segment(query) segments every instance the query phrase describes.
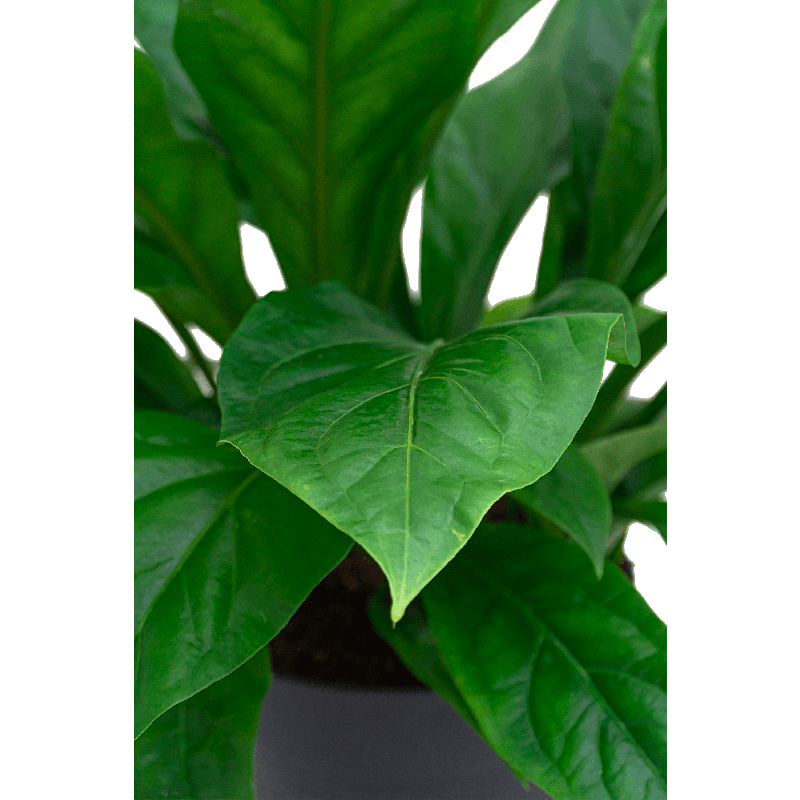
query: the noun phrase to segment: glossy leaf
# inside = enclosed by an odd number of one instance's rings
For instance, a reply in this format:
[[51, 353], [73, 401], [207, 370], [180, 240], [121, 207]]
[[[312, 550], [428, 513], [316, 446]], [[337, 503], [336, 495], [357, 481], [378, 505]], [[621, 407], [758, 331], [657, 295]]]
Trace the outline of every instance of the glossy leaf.
[[[256, 298], [245, 277], [241, 256], [236, 202], [224, 173], [222, 162], [207, 143], [199, 141], [189, 142], [179, 139], [169, 119], [163, 91], [156, 71], [142, 52], [135, 50], [135, 118], [134, 145], [135, 209], [144, 233], [159, 246], [165, 255], [178, 264], [208, 301], [212, 301], [226, 323], [224, 334], [218, 332], [222, 344]], [[153, 270], [169, 271], [162, 260]]]
[[664, 420], [644, 426], [620, 431], [591, 441], [581, 447], [581, 452], [594, 466], [600, 476], [610, 489], [616, 487], [627, 471], [637, 464], [665, 450], [667, 446], [667, 422]]
[[[472, 330], [481, 318], [484, 300], [500, 256], [517, 226], [538, 194], [563, 179], [569, 173], [569, 116], [560, 64], [580, 0], [561, 0], [552, 11], [531, 51], [517, 64], [493, 80], [471, 91], [457, 103], [434, 152], [424, 192], [420, 271], [421, 311], [425, 336], [453, 338]], [[531, 262], [531, 289], [534, 283], [535, 267]]]
[[142, 409], [152, 409], [170, 411], [192, 417], [205, 417], [210, 423], [213, 419], [213, 404], [203, 396], [187, 365], [178, 359], [174, 351], [158, 333], [138, 321], [134, 321], [134, 383], [135, 407]]
[[306, 290], [272, 293], [258, 302], [224, 350], [219, 377], [219, 393], [223, 416], [222, 438], [236, 445], [252, 463], [291, 490], [365, 548], [386, 572], [393, 595], [392, 617], [395, 622], [418, 592], [461, 548], [491, 505], [506, 492], [528, 485], [549, 471], [568, 445], [591, 406], [601, 381], [609, 332], [618, 314], [583, 314], [525, 320], [488, 327], [450, 343], [420, 344], [394, 325], [390, 319], [334, 282]]
[[589, 557], [598, 577], [602, 576], [612, 517], [611, 502], [607, 488], [591, 463], [574, 447], [569, 447], [550, 472], [531, 485], [513, 493], [514, 497], [527, 507], [556, 525], [580, 545]]
[[637, 31], [629, 61], [615, 98], [602, 157], [600, 162], [592, 207], [587, 255], [587, 272], [589, 276], [621, 284], [628, 278], [657, 224], [666, 211], [666, 120], [660, 116], [666, 113], [666, 97], [659, 97], [659, 90], [665, 91], [666, 58], [658, 58], [659, 43], [666, 31], [667, 0], [653, 0]]
[[144, 49], [158, 72], [163, 84], [172, 122], [179, 134], [184, 138], [198, 138], [201, 130], [207, 126], [207, 115], [203, 103], [181, 65], [172, 47], [179, 0], [134, 0], [134, 31], [136, 39]]
[[260, 650], [284, 625], [313, 587], [345, 556], [352, 542], [282, 487], [251, 467], [233, 447], [216, 448], [217, 431], [187, 420], [158, 412], [136, 413], [135, 591], [136, 675], [136, 734], [140, 733], [160, 714], [233, 671]]
[[628, 0], [624, 3], [584, 0], [575, 6], [572, 34], [566, 43], [561, 59], [564, 84], [570, 117], [570, 136], [572, 144], [570, 176], [551, 191], [537, 293], [542, 294], [553, 289], [560, 280], [584, 275], [590, 212], [598, 169], [616, 92], [629, 58], [636, 29], [651, 0]]
[[579, 548], [531, 529], [513, 525], [482, 526], [470, 543], [423, 592], [424, 607], [447, 668], [494, 749], [517, 771], [559, 800], [663, 800], [666, 796], [666, 628], [618, 569], [607, 569], [599, 582]]
[[253, 790], [255, 741], [262, 703], [269, 684], [269, 650], [265, 647], [235, 671], [162, 714], [135, 742], [135, 782], [134, 795], [137, 800], [153, 800], [157, 798], [174, 798], [178, 800], [253, 800]]
[[399, 0], [390, 4], [380, 0], [292, 0], [187, 0], [181, 3], [175, 41], [179, 56], [209, 109], [211, 120], [249, 186], [260, 223], [269, 236], [289, 287], [306, 287], [328, 278], [339, 278], [359, 293], [386, 307], [400, 263], [400, 233], [408, 203], [445, 116], [464, 85], [483, 48], [535, 0]]
[[628, 498], [614, 502], [614, 514], [625, 520], [642, 522], [657, 531], [666, 543], [667, 539], [667, 502], [662, 500]]
[[536, 302], [530, 315], [538, 316], [580, 312], [607, 312], [620, 314], [620, 318], [611, 331], [608, 348], [608, 359], [635, 367], [641, 361], [641, 352], [636, 323], [633, 310], [628, 299], [620, 289], [606, 282], [589, 279], [577, 279], [562, 283], [557, 289]]

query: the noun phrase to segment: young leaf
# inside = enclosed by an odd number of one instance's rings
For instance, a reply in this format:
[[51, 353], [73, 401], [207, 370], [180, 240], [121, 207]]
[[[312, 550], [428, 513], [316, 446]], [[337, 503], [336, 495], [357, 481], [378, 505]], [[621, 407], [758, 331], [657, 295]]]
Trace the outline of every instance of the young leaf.
[[570, 115], [572, 151], [571, 155], [570, 176], [551, 191], [537, 290], [537, 295], [549, 292], [564, 278], [577, 277], [584, 274], [590, 212], [598, 168], [609, 123], [613, 100], [628, 60], [636, 29], [651, 0], [627, 0], [623, 3], [584, 0], [575, 5], [573, 31], [567, 42], [561, 57], [564, 84]]
[[[524, 59], [497, 78], [468, 93], [457, 104], [446, 125], [432, 158], [424, 193], [420, 276], [422, 324], [426, 337], [454, 338], [474, 328], [482, 314], [484, 299], [500, 257], [513, 232], [538, 193], [566, 177], [569, 167], [569, 111], [565, 97], [560, 61], [574, 21], [575, 8], [582, 0], [561, 0], [550, 15], [532, 49]], [[532, 289], [536, 267], [530, 263]]]
[[213, 301], [226, 323], [224, 341], [253, 302], [255, 296], [245, 277], [241, 256], [236, 202], [224, 173], [222, 163], [209, 144], [199, 141], [189, 142], [179, 139], [168, 116], [162, 87], [154, 68], [142, 52], [135, 50], [135, 129], [134, 134], [135, 210], [149, 235], [173, 261], [177, 261], [208, 300]]
[[627, 68], [617, 91], [598, 173], [591, 213], [587, 254], [587, 275], [620, 284], [628, 278], [656, 226], [666, 211], [666, 120], [660, 117], [666, 113], [666, 98], [658, 95], [666, 90], [666, 58], [658, 58], [659, 42], [665, 42], [667, 5], [666, 0], [654, 0], [645, 14], [637, 31]]
[[257, 653], [278, 632], [317, 583], [342, 560], [352, 542], [279, 485], [251, 467], [233, 448], [217, 448], [217, 431], [191, 421], [158, 412], [136, 412], [136, 468], [135, 535], [136, 735], [166, 710], [228, 674]]
[[254, 758], [255, 742], [262, 703], [268, 687], [270, 668], [268, 648], [264, 648], [232, 673], [162, 714], [135, 742], [135, 773], [134, 796], [143, 800], [158, 798], [181, 798], [185, 800], [217, 800], [222, 797], [249, 800], [253, 799]]
[[134, 396], [136, 408], [170, 411], [211, 424], [219, 421], [214, 403], [203, 396], [187, 365], [178, 359], [173, 350], [155, 331], [138, 321], [134, 321]]
[[620, 319], [618, 314], [582, 314], [525, 320], [486, 327], [453, 342], [424, 345], [410, 338], [379, 311], [348, 292], [340, 283], [327, 283], [310, 289], [271, 294], [259, 301], [227, 345], [220, 365], [219, 388], [223, 416], [222, 439], [233, 443], [255, 465], [284, 485], [358, 542], [379, 562], [390, 582], [395, 622], [420, 590], [464, 544], [490, 506], [506, 492], [526, 486], [548, 472], [567, 447], [592, 404], [601, 381], [610, 329]]
[[510, 766], [559, 800], [664, 800], [666, 796], [666, 628], [618, 569], [608, 569], [599, 583], [578, 547], [517, 525], [484, 526], [465, 548], [422, 593], [425, 609], [447, 668], [491, 745]]
[[536, 302], [530, 316], [541, 316], [583, 311], [590, 312], [608, 312], [620, 314], [620, 318], [611, 331], [608, 348], [608, 358], [619, 363], [637, 367], [641, 359], [641, 349], [633, 310], [628, 299], [620, 289], [610, 283], [589, 279], [578, 279], [564, 282], [555, 290]]
[[611, 502], [607, 488], [590, 462], [574, 447], [569, 447], [552, 469], [535, 483], [513, 493], [514, 497], [527, 507], [549, 520], [567, 533], [589, 556], [598, 578], [602, 577], [605, 556], [611, 528], [612, 514]]
[[181, 3], [176, 33], [176, 50], [208, 107], [213, 124], [249, 186], [261, 226], [268, 232], [289, 288], [309, 286], [331, 277], [341, 279], [358, 293], [386, 306], [400, 262], [400, 234], [408, 203], [445, 116], [464, 85], [483, 48], [535, 0], [412, 0], [351, 2], [347, 0], [187, 0]]
[[667, 421], [663, 420], [642, 427], [623, 430], [591, 441], [581, 447], [581, 452], [593, 465], [607, 486], [612, 490], [616, 487], [629, 469], [643, 461], [665, 450], [667, 446]]

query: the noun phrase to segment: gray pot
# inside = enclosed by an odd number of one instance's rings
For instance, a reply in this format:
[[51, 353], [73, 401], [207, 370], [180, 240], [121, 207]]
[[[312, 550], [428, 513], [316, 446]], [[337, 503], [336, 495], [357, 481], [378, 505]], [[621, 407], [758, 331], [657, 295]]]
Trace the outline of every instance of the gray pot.
[[536, 787], [526, 792], [506, 765], [453, 709], [433, 692], [419, 689], [354, 689], [275, 676], [262, 709], [256, 745], [256, 797], [260, 800], [475, 800], [551, 800]]

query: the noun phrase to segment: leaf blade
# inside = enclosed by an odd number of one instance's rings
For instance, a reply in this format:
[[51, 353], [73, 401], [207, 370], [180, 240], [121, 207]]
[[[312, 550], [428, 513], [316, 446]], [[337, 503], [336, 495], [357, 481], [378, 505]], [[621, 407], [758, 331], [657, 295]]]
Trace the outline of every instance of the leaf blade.
[[270, 673], [268, 648], [263, 649], [231, 674], [163, 713], [135, 742], [135, 777], [134, 792], [136, 798], [179, 797], [188, 800], [200, 800], [224, 797], [251, 800], [254, 796], [253, 790], [255, 741], [262, 702], [268, 688]]
[[[420, 276], [422, 324], [426, 337], [454, 338], [470, 331], [480, 319], [486, 294], [500, 256], [518, 224], [538, 194], [563, 179], [569, 171], [568, 110], [558, 63], [572, 26], [574, 0], [566, 0], [553, 9], [530, 52], [515, 66], [461, 98], [444, 128], [433, 155], [424, 193]], [[534, 281], [534, 268], [531, 264], [531, 287]]]
[[136, 212], [147, 236], [157, 243], [167, 257], [150, 271], [151, 277], [160, 274], [165, 282], [178, 283], [168, 260], [176, 261], [203, 295], [207, 303], [212, 305], [225, 322], [224, 333], [214, 331], [222, 344], [255, 299], [255, 294], [246, 279], [241, 258], [236, 201], [227, 179], [221, 161], [205, 141], [183, 141], [177, 135], [168, 116], [164, 93], [154, 68], [144, 53], [134, 51], [135, 78], [134, 189]]
[[525, 320], [487, 327], [451, 343], [435, 342], [425, 347], [391, 325], [390, 320], [334, 282], [306, 290], [268, 295], [249, 314], [226, 349], [221, 362], [219, 388], [223, 417], [222, 438], [238, 447], [252, 463], [292, 491], [364, 547], [388, 575], [394, 601], [392, 615], [396, 622], [415, 595], [461, 548], [491, 505], [508, 491], [528, 485], [550, 469], [567, 446], [591, 406], [600, 384], [609, 333], [619, 314], [585, 314]]
[[207, 105], [213, 123], [250, 188], [256, 212], [273, 245], [289, 288], [303, 288], [330, 278], [342, 280], [356, 292], [386, 308], [400, 263], [400, 233], [408, 203], [442, 123], [484, 46], [534, 0], [401, 0], [395, 3], [299, 0], [291, 3], [255, 0], [190, 0], [181, 4], [176, 33], [176, 50]]
[[577, 547], [518, 526], [483, 526], [478, 536], [422, 593], [430, 623], [448, 669], [493, 747], [512, 767], [555, 797], [601, 800], [653, 800], [666, 797], [665, 748], [666, 637], [664, 625], [617, 570], [608, 570], [598, 583]]
[[233, 448], [216, 448], [217, 432], [198, 423], [158, 412], [135, 413], [137, 494], [135, 504], [136, 557], [135, 647], [137, 656], [136, 687], [136, 734], [142, 733], [158, 715], [232, 672], [259, 651], [280, 630], [318, 581], [341, 561], [351, 547], [350, 540], [318, 517], [304, 504], [252, 467]]
[[583, 548], [591, 561], [598, 579], [602, 577], [612, 518], [611, 499], [604, 483], [591, 463], [577, 448], [570, 446], [552, 469], [535, 483], [514, 492], [513, 496], [524, 505], [547, 519], [569, 534], [572, 539]]
[[620, 284], [627, 280], [666, 210], [666, 143], [663, 139], [666, 120], [660, 117], [666, 112], [666, 98], [660, 96], [664, 89], [666, 61], [658, 58], [659, 44], [666, 29], [666, 0], [654, 0], [645, 13], [637, 30], [629, 60], [615, 97], [602, 156], [599, 165], [594, 199], [591, 210], [587, 251], [587, 275]]

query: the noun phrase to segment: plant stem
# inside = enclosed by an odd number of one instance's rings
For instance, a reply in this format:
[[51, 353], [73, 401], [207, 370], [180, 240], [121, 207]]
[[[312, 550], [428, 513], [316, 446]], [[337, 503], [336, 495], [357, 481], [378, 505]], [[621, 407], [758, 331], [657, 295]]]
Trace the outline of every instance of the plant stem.
[[166, 312], [164, 313], [168, 320], [187, 349], [193, 362], [200, 370], [216, 394], [216, 382], [210, 366], [208, 362], [200, 350], [194, 338], [185, 326], [174, 317]]

